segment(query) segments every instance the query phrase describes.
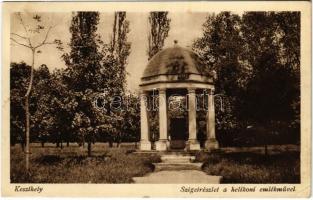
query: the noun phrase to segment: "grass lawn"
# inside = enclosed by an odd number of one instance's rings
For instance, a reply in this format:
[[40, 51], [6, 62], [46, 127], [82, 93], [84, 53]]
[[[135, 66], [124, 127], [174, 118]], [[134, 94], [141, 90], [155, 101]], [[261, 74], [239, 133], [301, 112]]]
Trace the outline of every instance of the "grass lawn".
[[[109, 148], [107, 144], [97, 143], [92, 147], [93, 157], [87, 157], [87, 148], [78, 147], [76, 144], [71, 144], [70, 147], [56, 148], [55, 145], [49, 144], [43, 148], [38, 144], [32, 144], [31, 148], [32, 152], [30, 159], [31, 166], [30, 175], [26, 175], [25, 170], [25, 154], [21, 151], [21, 147], [18, 145], [11, 147], [11, 182], [14, 183], [131, 183], [134, 176], [142, 176], [153, 171], [153, 162], [160, 162], [160, 156], [156, 154], [135, 154], [129, 153], [134, 149], [134, 145], [129, 145], [123, 144], [121, 148]], [[265, 156], [262, 148], [222, 148], [217, 151], [209, 153], [199, 152], [196, 156], [196, 161], [204, 163], [203, 170], [210, 175], [218, 175], [223, 176], [222, 183], [300, 183], [300, 157], [299, 146], [291, 145], [269, 147], [269, 155]]]
[[300, 183], [300, 154], [298, 146], [290, 145], [284, 145], [282, 146], [273, 146], [269, 150], [269, 154], [265, 156], [262, 148], [227, 148], [208, 154], [199, 152], [196, 158], [199, 161], [204, 162], [203, 169], [205, 172], [211, 175], [218, 175], [223, 176], [222, 183]]
[[63, 149], [57, 148], [51, 144], [43, 148], [39, 144], [35, 144], [31, 147], [30, 168], [30, 174], [28, 177], [25, 173], [25, 155], [22, 151], [20, 146], [18, 145], [11, 147], [11, 182], [14, 183], [131, 183], [134, 176], [141, 176], [152, 171], [153, 167], [152, 163], [161, 161], [158, 155], [148, 154], [132, 154], [128, 152], [132, 147], [110, 148], [105, 144], [98, 144], [93, 145], [93, 157], [87, 157], [87, 148], [83, 148], [73, 144], [69, 147], [64, 147]]

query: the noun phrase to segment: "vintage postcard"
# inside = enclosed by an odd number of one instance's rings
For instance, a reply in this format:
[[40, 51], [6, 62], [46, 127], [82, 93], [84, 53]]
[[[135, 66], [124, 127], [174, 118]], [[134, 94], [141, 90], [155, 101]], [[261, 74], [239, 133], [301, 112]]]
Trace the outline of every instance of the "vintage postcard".
[[2, 50], [2, 155], [2, 196], [117, 197], [310, 197], [311, 191], [311, 3], [307, 1], [226, 2], [3, 2]]

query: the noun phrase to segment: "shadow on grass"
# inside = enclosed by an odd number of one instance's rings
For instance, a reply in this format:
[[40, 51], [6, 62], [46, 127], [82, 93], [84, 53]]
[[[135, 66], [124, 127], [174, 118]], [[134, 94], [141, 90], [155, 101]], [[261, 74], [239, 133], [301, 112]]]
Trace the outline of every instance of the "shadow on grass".
[[142, 176], [153, 171], [154, 167], [152, 163], [161, 161], [158, 155], [144, 155], [132, 154], [123, 148], [118, 149], [114, 149], [102, 149], [94, 152], [93, 156], [88, 156], [83, 152], [78, 151], [74, 149], [70, 149], [66, 152], [62, 152], [58, 150], [51, 151], [48, 149], [33, 149], [30, 161], [30, 173], [25, 173], [25, 156], [22, 152], [15, 149], [11, 152], [11, 170], [10, 174], [12, 183], [131, 183], [134, 176]]
[[83, 164], [84, 161], [93, 160], [100, 162], [109, 160], [111, 157], [111, 155], [107, 154], [103, 154], [101, 155], [93, 155], [89, 156], [85, 155], [71, 155], [67, 156], [61, 155], [63, 156], [57, 155], [44, 155], [36, 158], [34, 161], [40, 165], [54, 165], [59, 164], [65, 161], [69, 164], [76, 164], [78, 165]]
[[59, 163], [65, 159], [60, 157], [62, 156], [56, 155], [44, 155], [46, 156], [39, 157], [35, 159], [35, 162], [40, 164], [43, 165], [51, 165]]

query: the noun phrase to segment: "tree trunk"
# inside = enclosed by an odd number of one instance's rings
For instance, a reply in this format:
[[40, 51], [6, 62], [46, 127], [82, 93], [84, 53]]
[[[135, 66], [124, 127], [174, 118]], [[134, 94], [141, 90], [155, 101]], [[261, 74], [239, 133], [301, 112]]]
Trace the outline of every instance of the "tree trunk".
[[82, 141], [82, 145], [84, 149], [85, 147], [85, 138], [83, 136]]
[[117, 138], [117, 148], [120, 148], [120, 145], [122, 141], [121, 137], [122, 139], [122, 134], [120, 133], [118, 133]]
[[29, 148], [29, 142], [30, 126], [30, 120], [29, 105], [29, 96], [26, 96], [25, 99], [25, 106], [26, 122], [26, 151], [24, 152], [28, 154], [30, 149]]
[[60, 147], [60, 144], [58, 140], [56, 143], [56, 148]]
[[265, 147], [264, 152], [265, 156], [269, 155], [268, 154], [268, 146], [267, 145], [263, 146]]
[[116, 140], [116, 147], [119, 148], [120, 144], [119, 135], [117, 135], [118, 138]]
[[113, 143], [111, 139], [109, 142], [109, 147], [112, 148], [113, 147]]
[[88, 156], [91, 156], [91, 144], [92, 146], [91, 142], [88, 142]]
[[25, 164], [26, 168], [26, 173], [30, 172], [29, 171], [29, 158], [30, 148], [29, 143], [30, 121], [29, 104], [29, 98], [28, 94], [25, 98], [25, 105], [26, 121], [26, 145], [25, 152], [26, 156], [25, 158], [26, 166]]
[[60, 144], [62, 145], [60, 146], [62, 150], [63, 148], [63, 141], [61, 140]]
[[44, 147], [45, 142], [43, 142], [42, 140], [41, 145], [43, 149]]
[[25, 142], [23, 141], [22, 140], [20, 144], [23, 152], [25, 151]]
[[69, 147], [69, 141], [67, 141], [67, 147]]
[[26, 152], [25, 150], [26, 156], [26, 169], [28, 172], [29, 168], [29, 163], [30, 145], [30, 120], [29, 103], [29, 98], [33, 83], [34, 70], [35, 56], [35, 50], [36, 49], [32, 48], [32, 61], [31, 70], [30, 81], [28, 86], [27, 91], [25, 95], [25, 105], [26, 123]]

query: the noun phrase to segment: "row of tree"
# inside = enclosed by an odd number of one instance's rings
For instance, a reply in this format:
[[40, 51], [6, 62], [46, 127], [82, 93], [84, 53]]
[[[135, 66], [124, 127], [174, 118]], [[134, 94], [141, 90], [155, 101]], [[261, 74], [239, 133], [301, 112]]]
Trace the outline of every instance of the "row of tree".
[[[136, 140], [138, 125], [131, 120], [138, 122], [139, 110], [135, 105], [125, 112], [114, 113], [108, 109], [100, 111], [93, 106], [94, 98], [105, 91], [108, 97], [115, 95], [121, 97], [125, 96], [126, 72], [125, 68], [131, 45], [128, 41], [129, 25], [125, 12], [115, 12], [112, 36], [109, 44], [104, 44], [97, 32], [97, 28], [99, 21], [99, 12], [78, 12], [73, 16], [70, 28], [71, 35], [70, 52], [64, 52], [62, 56], [66, 65], [65, 69], [49, 72], [48, 67], [43, 65], [36, 69], [23, 63], [11, 63], [11, 143], [21, 142], [23, 148], [31, 129], [31, 139], [35, 140], [48, 141], [55, 141], [58, 147], [63, 142], [75, 141], [83, 144], [88, 142], [88, 152], [91, 153], [91, 145], [97, 138], [103, 140], [120, 142], [123, 133], [133, 140]], [[39, 27], [37, 33], [46, 28], [41, 23], [41, 16], [33, 15], [34, 28], [27, 26], [21, 14], [18, 14], [18, 18], [23, 26], [27, 36]], [[60, 39], [50, 43], [56, 45], [61, 50], [65, 50]], [[12, 37], [12, 41], [16, 44], [23, 45], [23, 43]], [[30, 88], [30, 98], [26, 95], [26, 88]], [[130, 96], [130, 103], [135, 103], [135, 97]], [[36, 54], [34, 48], [30, 45], [34, 58]], [[23, 35], [12, 34], [23, 39]], [[30, 101], [30, 105], [23, 100]], [[27, 119], [24, 113], [31, 118]], [[26, 41], [31, 41], [31, 36]], [[45, 36], [48, 37], [49, 31]]]

